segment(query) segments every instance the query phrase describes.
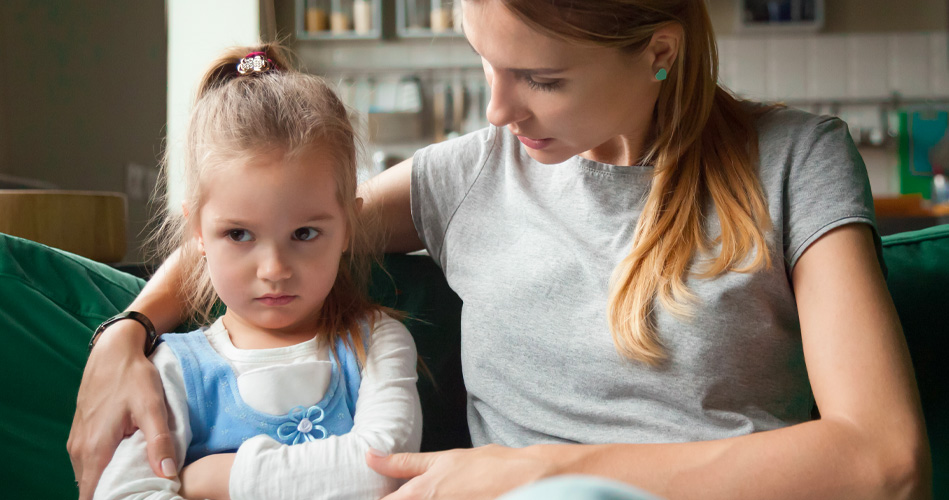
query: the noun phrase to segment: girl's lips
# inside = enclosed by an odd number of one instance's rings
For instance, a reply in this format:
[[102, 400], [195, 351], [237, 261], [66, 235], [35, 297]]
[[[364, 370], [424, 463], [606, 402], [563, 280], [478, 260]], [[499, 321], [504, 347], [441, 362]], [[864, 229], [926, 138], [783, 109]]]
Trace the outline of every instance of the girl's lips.
[[280, 296], [266, 296], [258, 297], [256, 300], [263, 304], [267, 306], [280, 306], [288, 304], [294, 300], [297, 296], [287, 295], [282, 295]]
[[520, 141], [526, 146], [532, 149], [536, 150], [540, 150], [545, 148], [552, 142], [552, 138], [538, 139], [532, 139], [522, 136], [517, 136]]

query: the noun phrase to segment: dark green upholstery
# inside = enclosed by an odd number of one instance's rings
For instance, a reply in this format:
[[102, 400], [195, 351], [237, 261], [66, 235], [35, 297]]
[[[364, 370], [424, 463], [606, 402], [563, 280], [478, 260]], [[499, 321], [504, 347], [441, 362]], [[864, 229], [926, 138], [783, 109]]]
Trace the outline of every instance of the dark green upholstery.
[[949, 224], [923, 230], [897, 234], [883, 238], [884, 258], [888, 268], [887, 284], [896, 306], [913, 361], [924, 412], [932, 452], [934, 479], [934, 498], [949, 498], [949, 398], [946, 393], [949, 382], [949, 296]]
[[[0, 461], [3, 465], [4, 498], [75, 498], [76, 492], [65, 447], [90, 333], [97, 324], [124, 308], [141, 289], [143, 281], [109, 267], [25, 240], [0, 234], [0, 332], [4, 343], [0, 353], [0, 365], [5, 383], [0, 388]], [[884, 238], [884, 255], [889, 269], [888, 284], [898, 309], [913, 357], [933, 451], [936, 499], [949, 495], [949, 438], [949, 411], [945, 397], [938, 392], [948, 380], [945, 360], [949, 359], [949, 226]], [[425, 422], [422, 449], [433, 450], [470, 445], [465, 420], [465, 400], [459, 361], [460, 300], [446, 285], [441, 272], [431, 259], [421, 256], [389, 255], [385, 263], [388, 273], [376, 270], [371, 295], [384, 304], [408, 313], [407, 324], [414, 335], [421, 358], [434, 377], [421, 377], [419, 384]]]

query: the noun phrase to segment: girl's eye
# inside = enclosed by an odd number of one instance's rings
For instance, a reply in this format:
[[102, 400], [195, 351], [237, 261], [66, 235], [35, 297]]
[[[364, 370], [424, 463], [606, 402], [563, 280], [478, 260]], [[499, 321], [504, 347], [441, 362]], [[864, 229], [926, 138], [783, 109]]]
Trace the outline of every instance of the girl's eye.
[[554, 80], [549, 82], [539, 82], [535, 80], [529, 75], [522, 76], [532, 90], [538, 90], [546, 92], [551, 92], [556, 90], [562, 85], [562, 81], [558, 80]]
[[313, 239], [317, 237], [320, 233], [317, 229], [310, 227], [303, 227], [305, 228], [300, 228], [294, 231], [293, 236], [294, 240], [304, 241], [308, 241]]
[[241, 229], [234, 229], [232, 230], [228, 230], [225, 234], [227, 238], [233, 241], [238, 242], [245, 242], [251, 240], [251, 235], [248, 231]]

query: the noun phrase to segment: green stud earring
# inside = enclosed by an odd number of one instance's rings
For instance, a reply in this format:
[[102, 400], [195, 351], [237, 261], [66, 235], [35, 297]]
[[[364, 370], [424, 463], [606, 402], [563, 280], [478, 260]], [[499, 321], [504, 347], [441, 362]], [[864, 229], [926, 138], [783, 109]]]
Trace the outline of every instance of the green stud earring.
[[663, 81], [667, 79], [668, 73], [666, 69], [662, 68], [657, 72], [655, 76], [656, 80], [661, 81]]

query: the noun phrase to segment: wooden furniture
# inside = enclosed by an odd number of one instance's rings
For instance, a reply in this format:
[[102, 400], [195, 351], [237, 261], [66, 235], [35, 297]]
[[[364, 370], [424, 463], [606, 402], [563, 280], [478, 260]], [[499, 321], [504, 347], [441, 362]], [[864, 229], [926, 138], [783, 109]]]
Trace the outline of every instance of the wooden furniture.
[[50, 190], [0, 190], [0, 232], [35, 241], [101, 262], [114, 263], [122, 260], [126, 251], [126, 236], [127, 202], [124, 194], [107, 192]]

